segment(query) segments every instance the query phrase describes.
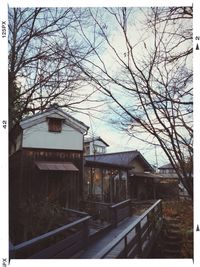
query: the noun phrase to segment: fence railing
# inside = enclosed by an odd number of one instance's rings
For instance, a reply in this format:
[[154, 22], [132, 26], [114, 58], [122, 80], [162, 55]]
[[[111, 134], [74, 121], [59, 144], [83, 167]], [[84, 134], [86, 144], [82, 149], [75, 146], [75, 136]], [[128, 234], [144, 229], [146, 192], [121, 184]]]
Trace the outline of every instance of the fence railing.
[[88, 243], [89, 234], [89, 230], [88, 226], [91, 216], [85, 216], [85, 217], [63, 226], [44, 234], [36, 237], [30, 240], [26, 241], [14, 246], [11, 242], [9, 251], [10, 253], [10, 258], [22, 258], [20, 259], [29, 258], [43, 259], [56, 258], [69, 258], [75, 253], [86, 247]]
[[104, 248], [100, 252], [92, 257], [96, 259], [105, 258], [143, 258], [147, 257], [154, 242], [161, 228], [163, 220], [162, 215], [162, 207], [161, 200], [158, 200], [148, 209], [140, 216], [128, 227], [120, 234], [114, 239]]
[[81, 204], [82, 209], [92, 216], [94, 219], [98, 219], [102, 221], [106, 221], [109, 222], [111, 221], [110, 214], [110, 210], [109, 208], [111, 204], [109, 203], [98, 202], [90, 201], [82, 201]]
[[110, 209], [110, 216], [111, 222], [113, 225], [113, 226], [117, 227], [117, 224], [124, 219], [132, 215], [131, 200], [129, 199], [124, 201], [113, 205], [109, 207]]

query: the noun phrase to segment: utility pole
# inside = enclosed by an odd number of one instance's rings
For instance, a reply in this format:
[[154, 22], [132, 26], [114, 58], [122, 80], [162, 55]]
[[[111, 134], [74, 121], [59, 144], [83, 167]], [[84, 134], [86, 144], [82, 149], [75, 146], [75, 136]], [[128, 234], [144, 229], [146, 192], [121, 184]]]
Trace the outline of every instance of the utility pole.
[[155, 144], [155, 151], [156, 165], [156, 174], [158, 171], [158, 163], [157, 152], [157, 148]]

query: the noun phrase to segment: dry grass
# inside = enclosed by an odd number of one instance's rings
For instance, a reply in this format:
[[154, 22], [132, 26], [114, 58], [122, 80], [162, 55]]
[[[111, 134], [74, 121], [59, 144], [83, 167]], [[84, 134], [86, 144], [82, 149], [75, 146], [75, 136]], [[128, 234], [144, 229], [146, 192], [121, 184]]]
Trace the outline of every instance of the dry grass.
[[183, 243], [182, 241], [181, 256], [184, 258], [192, 258], [193, 256], [193, 205], [192, 201], [186, 200], [181, 200], [177, 201], [163, 201], [163, 213], [164, 217], [168, 217], [173, 219], [177, 219], [179, 221], [179, 225], [181, 230], [182, 237]]

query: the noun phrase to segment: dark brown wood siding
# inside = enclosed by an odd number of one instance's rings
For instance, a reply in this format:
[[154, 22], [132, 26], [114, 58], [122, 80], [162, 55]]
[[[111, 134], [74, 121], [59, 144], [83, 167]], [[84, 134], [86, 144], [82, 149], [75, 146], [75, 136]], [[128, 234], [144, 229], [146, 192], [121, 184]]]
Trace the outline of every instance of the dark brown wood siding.
[[20, 198], [23, 198], [23, 182], [22, 178], [23, 174], [22, 163], [22, 151], [18, 151], [9, 157], [9, 200], [10, 210], [16, 208], [19, 202]]
[[[66, 199], [67, 203], [67, 206], [71, 208], [78, 208], [79, 204], [79, 200], [82, 198], [83, 190], [82, 186], [83, 184], [83, 151], [50, 150], [52, 149], [40, 149], [26, 148], [16, 153], [11, 157], [10, 162], [10, 180], [12, 180], [12, 185], [10, 188], [10, 194], [18, 201], [23, 201], [27, 199], [34, 198], [44, 199], [46, 197], [52, 197], [56, 198], [60, 195], [59, 203], [63, 203]], [[41, 171], [36, 167], [35, 161], [42, 161], [71, 162], [78, 168], [79, 172], [65, 171]], [[61, 190], [60, 192], [57, 190]]]

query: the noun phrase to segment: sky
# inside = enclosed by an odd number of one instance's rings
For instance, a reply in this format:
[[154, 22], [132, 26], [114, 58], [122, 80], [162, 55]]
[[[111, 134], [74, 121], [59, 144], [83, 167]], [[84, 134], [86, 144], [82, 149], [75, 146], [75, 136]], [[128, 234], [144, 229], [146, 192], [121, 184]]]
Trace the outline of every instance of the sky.
[[[93, 103], [83, 102], [80, 106], [85, 109], [82, 113], [80, 112], [70, 114], [82, 121], [90, 127], [89, 135], [101, 136], [110, 145], [107, 152], [114, 152], [132, 150], [139, 150], [149, 162], [149, 163], [158, 167], [162, 166], [164, 164], [168, 163], [168, 160], [162, 151], [159, 146], [156, 147], [142, 142], [135, 138], [128, 136], [125, 132], [120, 129], [120, 125], [115, 121], [118, 121], [117, 115], [112, 110], [117, 111], [116, 106], [108, 99], [106, 99], [104, 104], [100, 103], [99, 107], [94, 110], [92, 107], [97, 104]], [[134, 48], [134, 53], [139, 59], [146, 51], [144, 48], [143, 41], [146, 41], [149, 50], [153, 42], [149, 37], [149, 32], [142, 28], [141, 23], [144, 18], [144, 14], [138, 9], [134, 9], [133, 14], [129, 20], [128, 27], [128, 34], [131, 40], [132, 44], [137, 44]], [[121, 33], [120, 29], [113, 18], [107, 14], [103, 16], [106, 24], [108, 25], [109, 37], [112, 43], [114, 43], [118, 53], [123, 56], [125, 50], [126, 52], [126, 47], [123, 36]], [[111, 48], [102, 44], [99, 52], [103, 61], [104, 61], [109, 72], [115, 75], [115, 72], [121, 74], [119, 65], [115, 63], [116, 58]], [[130, 99], [124, 96], [120, 87], [114, 92], [118, 99], [126, 105]], [[80, 94], [85, 95], [89, 94], [93, 89], [88, 85], [80, 88]], [[93, 99], [105, 99], [105, 97], [102, 93], [96, 92], [94, 95]], [[91, 28], [87, 29], [84, 29], [89, 39], [92, 39]], [[20, 77], [18, 81], [20, 82], [22, 86], [25, 85], [26, 78]], [[48, 60], [43, 63], [45, 66], [45, 72], [49, 70]], [[29, 49], [26, 56], [30, 56], [30, 53], [35, 53], [34, 50]], [[75, 34], [75, 38], [79, 38], [77, 33], [70, 32], [70, 36]], [[98, 35], [97, 40], [102, 39]], [[32, 73], [33, 77], [34, 79], [35, 72]], [[61, 38], [57, 41], [61, 43]], [[95, 57], [91, 60], [97, 60]], [[49, 75], [44, 72], [43, 75]], [[45, 96], [45, 90], [42, 95]], [[38, 65], [42, 65], [41, 61]]]
[[[114, 112], [111, 111], [112, 107], [115, 111], [117, 106], [110, 103], [99, 108], [100, 114], [91, 111], [91, 118], [82, 114], [76, 114], [78, 118], [90, 126], [89, 135], [101, 136], [110, 145], [107, 152], [113, 152], [138, 149], [149, 162], [149, 163], [158, 167], [168, 163], [168, 160], [160, 147], [156, 146], [150, 145], [135, 138], [128, 136], [124, 131], [120, 130], [120, 126], [118, 123], [119, 119]], [[139, 9], [135, 9], [133, 15], [129, 21], [128, 26], [128, 36], [131, 40], [131, 44], [134, 45], [134, 55], [139, 59], [146, 54], [148, 58], [148, 52], [153, 44], [153, 40], [150, 33], [143, 27], [141, 23], [144, 18], [144, 14]], [[120, 33], [120, 29], [116, 25], [115, 21], [110, 20], [110, 17], [106, 17], [106, 22], [108, 26], [107, 30], [109, 33], [109, 37], [117, 52], [125, 62], [123, 55], [126, 50], [123, 34]], [[111, 75], [116, 73], [121, 74], [121, 70], [119, 64], [117, 64], [115, 55], [112, 49], [105, 45], [103, 52], [100, 52], [101, 58], [105, 64], [108, 71]], [[113, 93], [118, 100], [125, 105], [130, 103], [134, 105], [134, 101], [131, 98], [124, 95], [124, 88], [120, 88], [113, 85], [117, 90], [113, 89]], [[148, 49], [148, 50], [144, 48], [144, 41]], [[100, 119], [95, 119], [93, 115], [94, 115]], [[88, 105], [87, 102], [83, 107]], [[101, 97], [100, 93], [97, 97]]]
[[[94, 134], [100, 136], [110, 145], [109, 152], [137, 149], [140, 151], [151, 164], [155, 164], [155, 155], [157, 152], [158, 160], [158, 165], [165, 164], [166, 160], [159, 150], [137, 142], [133, 140], [116, 130], [116, 127], [112, 127], [102, 120], [85, 117], [87, 116], [77, 114], [77, 118], [81, 119], [85, 123], [90, 127], [90, 134]], [[1, 127], [0, 131], [1, 159], [0, 163], [1, 173], [0, 195], [1, 199], [0, 201], [1, 219], [1, 230], [5, 229], [0, 232], [1, 258], [8, 257], [7, 254], [8, 213], [6, 208], [8, 204], [6, 192], [8, 191], [8, 180], [4, 178], [8, 177], [8, 154], [7, 150], [8, 144], [8, 129], [3, 128], [4, 122], [8, 123], [8, 104], [7, 94], [5, 93], [0, 100], [0, 115]], [[199, 70], [200, 68], [200, 51], [194, 51], [194, 71], [195, 77], [194, 81], [195, 93], [194, 101], [196, 111], [195, 120], [196, 139], [194, 144], [195, 152], [195, 163], [194, 176], [199, 176], [200, 171], [199, 156], [200, 139], [199, 136], [199, 120], [198, 120], [200, 92], [199, 88], [200, 80]], [[64, 6], [68, 5], [79, 6], [83, 6], [83, 1], [60, 1], [62, 0], [54, 1], [50, 0], [38, 1], [12, 0], [14, 1], [1, 0], [0, 7], [0, 21], [3, 21], [7, 19], [6, 11], [8, 3], [11, 6], [20, 6], [29, 7], [37, 5], [38, 6]], [[118, 5], [121, 6], [125, 5], [130, 6], [145, 6], [166, 5], [166, 2], [158, 0], [156, 1], [152, 0], [146, 1], [141, 0], [117, 1], [99, 1], [84, 1], [84, 6], [114, 6]], [[199, 250], [200, 246], [200, 237], [198, 233], [195, 233], [195, 250], [194, 248], [195, 258], [194, 265], [191, 260], [181, 260], [159, 261], [153, 262], [154, 266], [177, 266], [177, 264], [183, 266], [199, 266], [200, 260]], [[190, 5], [194, 2], [194, 49], [197, 43], [196, 36], [200, 36], [200, 31], [199, 27], [200, 23], [200, 10], [199, 1], [193, 0], [195, 1], [167, 1], [167, 5]], [[7, 45], [1, 37], [0, 44], [0, 72], [4, 82], [1, 82], [1, 89], [7, 88], [7, 62]], [[200, 186], [200, 179], [195, 179], [195, 202], [194, 200], [195, 209], [194, 226], [198, 223], [200, 224], [200, 217], [199, 210], [200, 196], [199, 192]], [[23, 261], [19, 260], [12, 263], [11, 266], [36, 266], [33, 261]], [[40, 266], [40, 262], [44, 266], [66, 266], [66, 261], [59, 261], [59, 264], [51, 260], [47, 265], [42, 262], [37, 261], [37, 266]], [[90, 261], [86, 260], [84, 264], [88, 266], [101, 266], [103, 262], [95, 261]], [[134, 267], [135, 266], [145, 266], [149, 264], [149, 260], [145, 261], [141, 260], [134, 260]], [[115, 266], [125, 265], [129, 266], [133, 263], [129, 261], [124, 261], [118, 260], [115, 264]], [[71, 265], [80, 266], [80, 261], [75, 262], [68, 259], [67, 264]]]

